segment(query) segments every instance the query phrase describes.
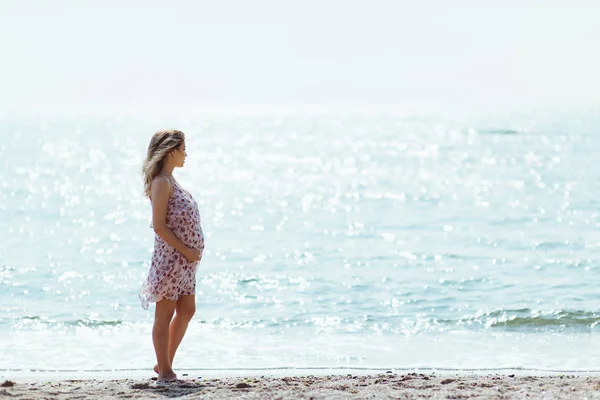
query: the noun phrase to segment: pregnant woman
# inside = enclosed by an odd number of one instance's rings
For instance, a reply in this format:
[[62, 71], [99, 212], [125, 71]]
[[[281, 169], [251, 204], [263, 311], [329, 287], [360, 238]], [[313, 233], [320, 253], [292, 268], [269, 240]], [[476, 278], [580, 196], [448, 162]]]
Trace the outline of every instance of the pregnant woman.
[[156, 306], [152, 336], [157, 362], [154, 371], [158, 373], [158, 382], [172, 381], [178, 379], [172, 368], [176, 351], [184, 336], [190, 321], [195, 312], [195, 302], [196, 270], [204, 249], [204, 239], [198, 207], [192, 196], [177, 183], [172, 174], [175, 168], [183, 166], [186, 158], [185, 137], [183, 132], [176, 130], [163, 130], [155, 133], [151, 139], [143, 166], [145, 194], [150, 199], [152, 207], [152, 225], [155, 232], [154, 249], [148, 276], [139, 293], [143, 309], [148, 309], [149, 303], [156, 302]]

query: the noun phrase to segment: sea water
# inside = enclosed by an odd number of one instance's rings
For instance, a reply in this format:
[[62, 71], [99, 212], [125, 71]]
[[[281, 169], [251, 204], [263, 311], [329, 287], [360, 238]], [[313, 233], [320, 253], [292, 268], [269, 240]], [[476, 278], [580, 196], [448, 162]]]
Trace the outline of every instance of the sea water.
[[197, 275], [197, 311], [175, 360], [175, 370], [314, 369], [389, 369], [393, 368], [587, 370], [600, 368], [600, 338], [599, 191], [600, 115], [597, 110], [527, 111], [454, 117], [433, 114], [411, 115], [389, 112], [209, 116], [200, 111], [186, 115], [4, 115], [0, 120], [0, 371], [148, 371], [155, 364], [151, 336], [153, 309], [142, 311], [138, 295], [152, 253], [154, 233], [150, 227], [151, 205], [142, 193], [141, 166], [151, 134], [160, 128], [177, 128], [187, 133], [187, 166], [174, 172], [177, 180], [198, 199], [207, 245]]

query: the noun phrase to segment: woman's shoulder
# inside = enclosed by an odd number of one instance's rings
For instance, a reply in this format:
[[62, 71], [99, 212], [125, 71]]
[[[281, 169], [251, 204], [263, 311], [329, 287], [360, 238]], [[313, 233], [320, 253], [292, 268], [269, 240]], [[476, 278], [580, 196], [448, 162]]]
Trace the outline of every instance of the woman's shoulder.
[[157, 176], [153, 178], [151, 185], [151, 191], [167, 191], [172, 194], [173, 188], [173, 184], [169, 178], [163, 175], [157, 175]]

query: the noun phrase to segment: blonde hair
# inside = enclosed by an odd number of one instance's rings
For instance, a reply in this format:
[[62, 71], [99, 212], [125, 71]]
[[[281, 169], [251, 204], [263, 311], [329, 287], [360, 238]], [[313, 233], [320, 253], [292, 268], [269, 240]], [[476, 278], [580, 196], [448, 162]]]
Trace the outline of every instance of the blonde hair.
[[150, 197], [151, 185], [154, 178], [159, 174], [163, 167], [166, 156], [172, 151], [176, 149], [185, 141], [185, 134], [179, 130], [169, 129], [157, 131], [152, 137], [148, 147], [146, 159], [143, 163], [142, 172], [144, 184], [144, 193], [146, 197]]

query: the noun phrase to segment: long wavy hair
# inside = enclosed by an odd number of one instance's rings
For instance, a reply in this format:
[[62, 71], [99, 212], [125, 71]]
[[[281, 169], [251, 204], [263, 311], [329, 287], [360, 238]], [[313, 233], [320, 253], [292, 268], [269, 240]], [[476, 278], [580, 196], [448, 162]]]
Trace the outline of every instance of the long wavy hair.
[[165, 129], [157, 132], [152, 136], [148, 148], [146, 158], [143, 163], [142, 172], [144, 184], [144, 193], [146, 197], [150, 197], [152, 180], [160, 173], [164, 165], [165, 159], [170, 152], [178, 148], [185, 141], [185, 136], [183, 132], [173, 129]]

